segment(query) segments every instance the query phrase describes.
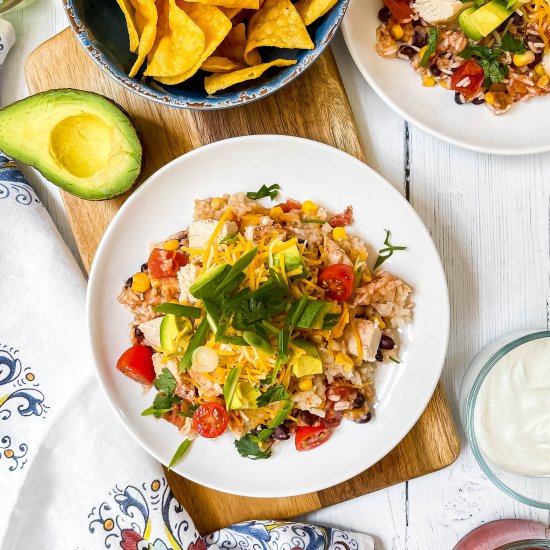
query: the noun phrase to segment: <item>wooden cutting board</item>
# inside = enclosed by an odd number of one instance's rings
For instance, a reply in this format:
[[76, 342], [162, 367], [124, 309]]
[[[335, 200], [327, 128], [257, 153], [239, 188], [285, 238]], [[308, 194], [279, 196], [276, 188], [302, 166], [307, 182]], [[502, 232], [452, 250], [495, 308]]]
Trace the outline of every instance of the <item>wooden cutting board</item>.
[[[358, 131], [332, 52], [328, 51], [300, 78], [276, 94], [249, 105], [228, 110], [205, 112], [179, 110], [150, 102], [128, 91], [102, 72], [79, 45], [71, 30], [67, 29], [41, 46], [28, 57], [26, 68], [26, 76], [29, 92], [35, 93], [55, 88], [75, 88], [97, 92], [115, 100], [133, 116], [144, 138], [147, 160], [144, 177], [148, 176], [179, 155], [208, 143], [235, 136], [266, 133], [295, 135], [312, 139], [337, 147], [365, 161]], [[429, 404], [412, 430], [394, 450], [378, 463], [349, 481], [319, 492], [291, 498], [266, 499], [237, 497], [205, 488], [169, 472], [169, 482], [175, 494], [193, 517], [199, 530], [204, 533], [240, 520], [266, 518], [285, 519], [337, 503], [438, 470], [452, 463], [459, 454], [459, 440], [449, 407], [439, 384]], [[85, 267], [89, 269], [101, 237], [124, 198], [101, 202], [87, 202], [62, 192], [69, 218]]]

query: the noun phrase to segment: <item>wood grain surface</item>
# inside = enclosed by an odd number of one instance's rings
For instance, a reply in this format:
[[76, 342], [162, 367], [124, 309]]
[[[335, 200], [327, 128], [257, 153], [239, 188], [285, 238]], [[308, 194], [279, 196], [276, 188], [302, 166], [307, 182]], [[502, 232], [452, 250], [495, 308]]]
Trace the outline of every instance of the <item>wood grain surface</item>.
[[[328, 50], [304, 76], [274, 95], [247, 106], [229, 110], [208, 112], [183, 111], [157, 105], [129, 92], [105, 75], [83, 51], [70, 30], [66, 30], [41, 46], [27, 58], [26, 77], [30, 93], [34, 93], [54, 88], [71, 87], [98, 92], [117, 101], [133, 116], [144, 138], [147, 160], [144, 177], [148, 176], [166, 163], [187, 151], [208, 143], [234, 136], [267, 133], [295, 135], [312, 139], [335, 146], [365, 161], [358, 131], [332, 53]], [[438, 470], [452, 463], [459, 454], [459, 441], [450, 411], [442, 389], [438, 386], [426, 410], [413, 429], [395, 449], [376, 465], [349, 481], [317, 493], [284, 499], [253, 499], [232, 496], [202, 487], [171, 473], [167, 475], [175, 494], [192, 515], [200, 531], [204, 532], [238, 521], [255, 517], [286, 518], [344, 501], [382, 488]], [[99, 242], [108, 224], [125, 198], [102, 202], [86, 202], [63, 192], [63, 198], [73, 232], [85, 267], [89, 269]], [[55, 71], [46, 71], [44, 67], [55, 67]]]

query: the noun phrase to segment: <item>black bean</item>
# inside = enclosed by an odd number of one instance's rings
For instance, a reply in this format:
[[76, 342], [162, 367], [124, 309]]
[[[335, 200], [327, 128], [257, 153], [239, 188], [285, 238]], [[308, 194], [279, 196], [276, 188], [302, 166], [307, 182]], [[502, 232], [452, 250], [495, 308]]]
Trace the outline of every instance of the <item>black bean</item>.
[[134, 329], [135, 337], [139, 340], [143, 339], [144, 337], [144, 335], [140, 328], [136, 326]]
[[142, 263], [140, 270], [142, 271], [140, 272], [144, 272], [148, 271], [148, 265], [149, 264], [145, 263], [143, 265]]
[[360, 424], [364, 424], [369, 422], [372, 418], [372, 415], [370, 411], [369, 411], [366, 416], [366, 417], [356, 420], [356, 423]]
[[380, 340], [379, 349], [387, 350], [391, 350], [395, 348], [395, 344], [394, 340], [390, 337], [385, 335], [383, 335]]
[[319, 418], [315, 415], [309, 412], [309, 411], [304, 410], [300, 412], [300, 417], [303, 423], [309, 426], [310, 426], [314, 425]]
[[282, 425], [277, 426], [272, 434], [275, 439], [280, 440], [288, 440], [290, 437], [290, 431], [288, 427], [284, 424], [280, 424]]
[[379, 350], [378, 350], [375, 357], [376, 361], [381, 362], [385, 359], [384, 358], [382, 352]]
[[439, 76], [443, 73], [442, 72], [436, 64], [432, 64], [429, 68], [430, 71], [433, 76]]
[[402, 45], [399, 50], [399, 54], [400, 54], [410, 59], [417, 53], [415, 49], [413, 47], [406, 45]]
[[130, 277], [125, 283], [125, 288], [130, 288], [132, 286], [133, 282], [133, 277]]
[[389, 21], [391, 17], [391, 13], [390, 9], [386, 6], [384, 6], [384, 7], [380, 9], [378, 13], [378, 17], [381, 22], [385, 23]]
[[457, 103], [459, 105], [463, 105], [464, 103], [462, 96], [460, 92], [455, 92], [454, 99], [456, 104]]
[[524, 22], [523, 15], [520, 13], [518, 13], [516, 12], [513, 17], [513, 24], [517, 26], [522, 26]]
[[425, 29], [416, 29], [413, 36], [413, 46], [415, 46], [421, 48], [426, 45], [428, 44], [428, 38], [427, 33], [423, 30]]
[[364, 395], [360, 393], [359, 393], [353, 403], [352, 407], [355, 408], [360, 408], [364, 405], [366, 400]]
[[485, 99], [481, 98], [474, 98], [472, 101], [473, 104], [476, 105], [481, 105], [485, 103]]
[[528, 67], [533, 69], [540, 63], [541, 63], [543, 56], [543, 52], [538, 52], [540, 53], [535, 53], [535, 58], [533, 62], [528, 65]]

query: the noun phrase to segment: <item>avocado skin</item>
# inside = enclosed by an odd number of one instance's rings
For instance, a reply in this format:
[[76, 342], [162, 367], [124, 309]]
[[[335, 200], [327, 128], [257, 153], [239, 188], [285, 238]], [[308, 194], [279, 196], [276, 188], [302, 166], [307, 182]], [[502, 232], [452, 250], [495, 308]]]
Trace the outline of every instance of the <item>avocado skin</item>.
[[[33, 167], [47, 179], [65, 191], [82, 199], [94, 201], [108, 200], [128, 193], [138, 185], [145, 167], [145, 156], [142, 137], [128, 112], [121, 106], [111, 99], [96, 93], [70, 88], [50, 90], [33, 95], [13, 103], [0, 110], [0, 150], [9, 156], [22, 163]], [[22, 126], [35, 127], [36, 133], [48, 138], [53, 126], [40, 126], [37, 122], [40, 118], [41, 112], [55, 112], [58, 104], [71, 103], [81, 106], [80, 114], [89, 112], [83, 107], [88, 102], [94, 106], [89, 115], [101, 110], [109, 122], [111, 118], [133, 151], [128, 160], [128, 165], [121, 168], [120, 161], [113, 163], [112, 177], [107, 173], [106, 185], [87, 186], [87, 178], [74, 177], [69, 171], [60, 166], [56, 166], [48, 144], [44, 143], [42, 148], [31, 149], [17, 143], [13, 136], [21, 133]], [[34, 105], [45, 106], [44, 110], [32, 109], [32, 115], [26, 108]], [[55, 123], [61, 121], [64, 117], [56, 118]], [[67, 118], [74, 113], [67, 112]]]

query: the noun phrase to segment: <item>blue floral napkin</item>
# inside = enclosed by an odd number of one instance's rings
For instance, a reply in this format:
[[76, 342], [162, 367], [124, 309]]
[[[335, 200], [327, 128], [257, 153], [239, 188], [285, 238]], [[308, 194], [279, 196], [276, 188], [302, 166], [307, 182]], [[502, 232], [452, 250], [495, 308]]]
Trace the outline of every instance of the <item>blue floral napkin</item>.
[[310, 549], [373, 550], [373, 541], [369, 536], [298, 523], [267, 521], [248, 521], [205, 536], [199, 534], [187, 512], [175, 499], [158, 464], [133, 441], [114, 417], [95, 380], [88, 347], [84, 317], [86, 281], [36, 194], [12, 161], [0, 155], [0, 550], [96, 550], [101, 548], [129, 550]]

